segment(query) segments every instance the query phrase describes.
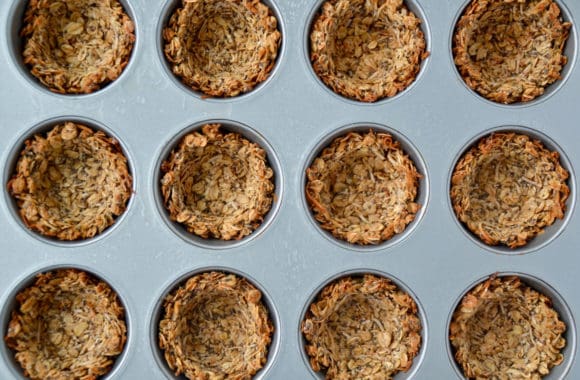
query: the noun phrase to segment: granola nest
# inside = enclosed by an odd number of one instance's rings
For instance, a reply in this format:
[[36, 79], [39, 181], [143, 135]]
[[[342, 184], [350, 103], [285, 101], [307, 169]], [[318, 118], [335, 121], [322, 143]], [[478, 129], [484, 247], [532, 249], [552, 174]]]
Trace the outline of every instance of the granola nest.
[[306, 351], [310, 358], [310, 363], [314, 371], [325, 371], [326, 379], [368, 379], [379, 380], [390, 379], [400, 371], [406, 371], [411, 368], [413, 360], [421, 347], [421, 323], [418, 317], [416, 303], [407, 293], [399, 289], [388, 279], [368, 274], [361, 277], [344, 277], [325, 287], [316, 300], [310, 307], [301, 325], [301, 329], [307, 342]]
[[52, 91], [64, 94], [84, 94], [93, 92], [118, 78], [129, 61], [135, 39], [133, 23], [117, 0], [104, 0], [100, 1], [88, 0], [30, 0], [26, 9], [21, 34], [24, 39], [23, 61], [30, 69], [31, 74]]
[[420, 27], [421, 20], [414, 15], [405, 5], [403, 0], [328, 0], [323, 5], [321, 11], [314, 21], [310, 36], [310, 56], [314, 70], [321, 80], [335, 92], [345, 97], [365, 102], [373, 102], [385, 97], [391, 97], [408, 87], [415, 79], [420, 69], [421, 61], [427, 57], [425, 38]]
[[181, 287], [167, 296], [164, 305], [164, 317], [159, 324], [159, 345], [169, 366], [176, 376], [183, 374], [189, 379], [233, 379], [248, 380], [267, 362], [267, 354], [274, 328], [271, 322], [266, 308], [261, 301], [261, 292], [246, 280], [235, 275], [216, 272], [208, 272], [193, 276]]
[[570, 192], [566, 182], [569, 176], [568, 172], [560, 165], [558, 153], [549, 151], [540, 141], [523, 134], [509, 132], [507, 133], [495, 133], [482, 139], [462, 157], [457, 164], [452, 176], [450, 194], [453, 207], [458, 218], [471, 231], [489, 246], [501, 244], [514, 248], [526, 245], [532, 238], [543, 232], [544, 228], [553, 224], [556, 218], [563, 219], [566, 207], [565, 203]]
[[412, 161], [402, 150], [399, 143], [388, 133], [376, 133], [372, 130], [364, 134], [352, 132], [337, 138], [316, 158], [307, 170], [306, 197], [316, 219], [323, 229], [330, 231], [336, 238], [344, 240], [350, 243], [363, 245], [380, 243], [403, 231], [409, 223], [413, 221], [420, 207], [415, 201], [418, 190], [418, 181], [421, 176], [417, 171]]
[[126, 327], [124, 319], [124, 311], [114, 291], [105, 283], [80, 270], [72, 269], [61, 269], [36, 275], [35, 283], [16, 295], [17, 307], [12, 313], [5, 339], [7, 346], [15, 352], [15, 359], [21, 366], [26, 377], [34, 380], [57, 379], [61, 380], [76, 379], [94, 380], [110, 371], [117, 356], [121, 354], [126, 340]]
[[558, 5], [553, 0], [473, 0], [464, 12], [456, 26], [453, 51], [456, 66], [467, 85], [485, 98], [500, 103], [527, 102], [543, 94], [546, 87], [561, 78], [560, 73], [568, 60], [563, 51], [571, 26], [570, 22], [563, 22]]
[[256, 144], [249, 141], [236, 133], [221, 133], [219, 124], [206, 124], [201, 129], [201, 133], [197, 131], [187, 134], [162, 164], [161, 169], [164, 175], [161, 181], [161, 189], [165, 206], [169, 212], [170, 219], [184, 225], [188, 231], [203, 238], [212, 238], [224, 240], [240, 239], [250, 234], [261, 225], [273, 202], [274, 185], [272, 181], [273, 171], [268, 165], [265, 151]]
[[94, 131], [89, 127], [72, 122], [65, 122], [57, 125], [44, 136], [36, 135], [25, 142], [13, 175], [7, 185], [9, 193], [15, 198], [20, 216], [27, 227], [45, 236], [65, 240], [77, 240], [93, 237], [115, 223], [116, 218], [124, 212], [132, 193], [132, 178], [128, 170], [127, 161], [118, 142], [101, 131]]
[[558, 314], [553, 308], [549, 298], [525, 285], [517, 276], [498, 277], [493, 276], [467, 293], [453, 315], [450, 327], [450, 340], [455, 350], [455, 358], [463, 370], [466, 377], [470, 379], [529, 379], [538, 380], [548, 374], [552, 367], [560, 364], [563, 360], [562, 349], [566, 344], [563, 334], [567, 327], [559, 318]]
[[165, 42], [164, 51], [173, 72], [186, 85], [208, 97], [231, 97], [250, 91], [259, 83], [265, 81], [274, 67], [280, 45], [281, 35], [277, 27], [277, 20], [270, 8], [258, 0], [183, 0], [182, 6], [175, 10], [163, 32], [163, 38]]

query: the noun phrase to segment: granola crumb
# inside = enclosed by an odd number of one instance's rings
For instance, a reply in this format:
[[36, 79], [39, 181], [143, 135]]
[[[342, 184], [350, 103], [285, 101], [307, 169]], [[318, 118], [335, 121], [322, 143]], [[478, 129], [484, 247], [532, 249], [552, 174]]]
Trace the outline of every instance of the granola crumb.
[[184, 225], [189, 232], [204, 238], [212, 238], [224, 240], [238, 240], [250, 234], [261, 225], [272, 204], [274, 193], [273, 172], [267, 162], [266, 152], [256, 144], [249, 141], [237, 133], [221, 133], [221, 124], [206, 124], [198, 131], [190, 133], [183, 137], [178, 146], [162, 164], [161, 169], [164, 175], [160, 183], [165, 206], [169, 212], [170, 219]]
[[362, 276], [350, 276], [342, 278], [325, 287], [315, 301], [311, 304], [301, 325], [301, 329], [307, 342], [306, 349], [313, 371], [323, 371], [326, 379], [391, 379], [398, 373], [408, 371], [421, 347], [421, 323], [418, 317], [417, 306], [412, 298], [386, 278], [366, 274]]
[[235, 275], [218, 272], [207, 272], [190, 277], [185, 284], [167, 296], [164, 305], [164, 315], [159, 324], [159, 345], [169, 366], [176, 376], [183, 374], [189, 379], [249, 379], [264, 366], [267, 360], [267, 353], [274, 329], [266, 308], [261, 300], [261, 292], [245, 279]]
[[93, 1], [95, 0], [30, 0], [26, 9], [21, 34], [24, 39], [23, 60], [30, 69], [32, 75], [51, 91], [64, 94], [83, 94], [92, 93], [118, 78], [128, 63], [135, 41], [134, 24], [117, 0]]
[[122, 353], [126, 338], [126, 329], [124, 311], [115, 292], [105, 283], [80, 270], [72, 269], [60, 269], [54, 271], [38, 274], [33, 284], [17, 294], [16, 299], [17, 307], [12, 313], [5, 339], [6, 344], [15, 354], [15, 359], [21, 366], [26, 377], [34, 380], [57, 379], [96, 379], [110, 372], [116, 358]]
[[561, 78], [561, 72], [568, 60], [563, 52], [572, 23], [562, 21], [561, 11], [556, 2], [551, 0], [473, 0], [464, 12], [456, 26], [453, 50], [455, 62], [464, 80], [469, 87], [488, 99], [500, 103], [528, 102], [543, 94], [547, 86]]
[[26, 226], [42, 235], [68, 241], [91, 238], [114, 224], [117, 217], [123, 213], [132, 194], [132, 178], [128, 170], [127, 161], [118, 142], [101, 131], [95, 131], [84, 125], [72, 122], [64, 122], [55, 126], [45, 135], [38, 134], [25, 141], [13, 174], [7, 185], [8, 190], [16, 201], [19, 213]]
[[553, 224], [555, 220], [563, 218], [570, 190], [566, 183], [569, 173], [560, 165], [558, 153], [549, 151], [539, 140], [532, 139], [524, 134], [510, 132], [493, 134], [480, 140], [478, 144], [465, 153], [457, 164], [452, 176], [450, 194], [453, 207], [458, 218], [472, 232], [488, 245], [502, 244], [512, 248], [524, 246], [533, 238], [544, 231], [544, 228]]
[[377, 244], [390, 239], [396, 234], [403, 232], [407, 225], [413, 221], [420, 207], [415, 201], [417, 194], [420, 175], [417, 171], [412, 161], [402, 150], [399, 143], [388, 133], [376, 133], [372, 129], [367, 133], [351, 132], [334, 140], [329, 146], [324, 149], [307, 170], [306, 197], [316, 219], [322, 228], [332, 233], [336, 238], [359, 245]]
[[567, 345], [563, 335], [567, 327], [560, 319], [549, 298], [524, 284], [518, 276], [498, 277], [494, 275], [468, 292], [453, 314], [450, 330], [450, 340], [455, 351], [455, 358], [463, 370], [466, 377], [470, 379], [533, 379], [538, 380], [547, 375], [553, 367], [562, 363], [564, 358], [561, 351]]
[[321, 80], [335, 92], [348, 98], [366, 102], [374, 102], [386, 97], [392, 97], [409, 86], [415, 79], [420, 70], [421, 61], [428, 56], [425, 39], [420, 27], [421, 20], [406, 7], [403, 0], [379, 0], [375, 1], [355, 0], [329, 0], [323, 3], [321, 10], [314, 22], [310, 34], [310, 56], [314, 70]]

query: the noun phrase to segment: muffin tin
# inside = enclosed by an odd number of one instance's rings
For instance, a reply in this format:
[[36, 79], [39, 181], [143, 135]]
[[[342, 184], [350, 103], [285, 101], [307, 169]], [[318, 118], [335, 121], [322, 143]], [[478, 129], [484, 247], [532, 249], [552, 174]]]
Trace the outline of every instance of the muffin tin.
[[[414, 83], [395, 97], [369, 104], [348, 100], [329, 91], [312, 72], [307, 54], [309, 25], [321, 0], [271, 0], [283, 39], [277, 63], [268, 80], [247, 94], [230, 99], [203, 99], [179, 83], [168, 70], [161, 49], [160, 31], [175, 1], [122, 0], [136, 27], [136, 43], [129, 65], [115, 82], [92, 94], [68, 96], [50, 93], [27, 75], [18, 54], [20, 18], [26, 0], [13, 0], [0, 3], [0, 69], [3, 81], [0, 91], [0, 151], [3, 194], [0, 198], [0, 325], [4, 335], [15, 295], [37, 273], [60, 267], [78, 267], [103, 278], [117, 291], [126, 309], [128, 336], [125, 350], [106, 379], [176, 379], [162, 361], [155, 336], [161, 300], [173, 287], [195, 272], [218, 269], [245, 276], [263, 292], [276, 329], [267, 364], [255, 379], [322, 379], [309, 369], [299, 325], [309, 302], [326, 283], [346, 273], [382, 273], [410, 292], [420, 306], [423, 329], [423, 345], [411, 371], [394, 379], [445, 379], [462, 378], [454, 362], [448, 340], [448, 326], [451, 314], [464, 293], [492, 273], [519, 273], [527, 284], [549, 295], [568, 326], [565, 364], [555, 368], [546, 379], [580, 379], [575, 320], [580, 318], [577, 271], [580, 222], [575, 209], [577, 182], [575, 173], [580, 164], [579, 129], [574, 124], [580, 117], [577, 101], [580, 90], [580, 76], [576, 67], [580, 2], [558, 0], [564, 17], [573, 23], [566, 50], [569, 60], [562, 79], [531, 103], [502, 105], [487, 101], [466, 87], [454, 66], [451, 47], [454, 24], [468, 2], [464, 0], [435, 1], [413, 0], [406, 3], [423, 21], [422, 26], [430, 53]], [[134, 194], [124, 215], [107, 232], [87, 241], [62, 243], [40, 238], [25, 228], [15, 213], [6, 185], [22, 143], [34, 130], [63, 119], [86, 121], [118, 138], [128, 158], [134, 182]], [[456, 160], [476, 139], [496, 128], [525, 130], [559, 152], [562, 163], [570, 172], [566, 218], [522, 251], [483, 246], [470, 237], [456, 220], [449, 200], [449, 180]], [[201, 243], [186, 237], [165, 218], [159, 200], [159, 164], [184, 131], [215, 119], [241, 132], [264, 147], [275, 172], [276, 199], [267, 221], [256, 234], [231, 244], [208, 241]], [[317, 152], [342, 130], [386, 126], [414, 159], [423, 177], [420, 186], [421, 213], [397, 240], [368, 249], [339, 242], [319, 230], [304, 200], [304, 172]], [[22, 379], [21, 372], [3, 341], [0, 345], [0, 378]]]

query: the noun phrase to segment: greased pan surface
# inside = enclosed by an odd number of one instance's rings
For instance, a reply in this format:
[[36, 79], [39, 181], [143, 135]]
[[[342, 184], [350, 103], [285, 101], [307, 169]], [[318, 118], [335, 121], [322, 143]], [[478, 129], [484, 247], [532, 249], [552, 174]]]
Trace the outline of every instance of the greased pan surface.
[[[309, 26], [320, 0], [271, 0], [282, 35], [281, 51], [270, 78], [250, 93], [231, 99], [204, 99], [185, 88], [171, 76], [160, 50], [160, 31], [173, 1], [126, 0], [122, 2], [135, 23], [136, 42], [129, 65], [116, 81], [94, 94], [69, 96], [53, 94], [38, 86], [20, 67], [18, 31], [25, 0], [11, 0], [0, 3], [0, 159], [3, 184], [0, 199], [0, 321], [4, 335], [15, 293], [36, 273], [59, 267], [79, 267], [107, 281], [118, 293], [126, 311], [128, 337], [125, 350], [106, 379], [174, 379], [161, 359], [155, 332], [161, 298], [187, 275], [214, 268], [246, 276], [263, 292], [276, 329], [266, 367], [255, 376], [259, 379], [315, 379], [303, 351], [300, 323], [308, 304], [323, 286], [344, 273], [381, 273], [410, 291], [420, 307], [424, 331], [421, 352], [409, 373], [397, 375], [396, 379], [460, 379], [448, 345], [448, 324], [457, 301], [476, 283], [495, 272], [521, 275], [528, 284], [550, 295], [568, 326], [564, 363], [554, 369], [548, 379], [580, 379], [576, 340], [580, 306], [578, 284], [580, 221], [576, 207], [579, 166], [580, 75], [577, 65], [578, 24], [580, 17], [580, 2], [559, 0], [565, 18], [573, 23], [566, 49], [568, 60], [562, 79], [550, 87], [546, 94], [527, 104], [501, 105], [485, 100], [466, 87], [453, 64], [451, 45], [454, 25], [466, 4], [465, 0], [413, 0], [406, 3], [423, 20], [422, 27], [430, 54], [413, 84], [397, 96], [368, 105], [336, 96], [317, 79], [306, 56]], [[117, 137], [128, 159], [134, 182], [134, 193], [126, 212], [108, 232], [82, 243], [53, 243], [26, 230], [17, 218], [6, 184], [23, 141], [35, 130], [46, 130], [47, 125], [62, 119], [82, 120]], [[165, 219], [158, 191], [159, 164], [180, 135], [203, 122], [216, 120], [240, 127], [252, 141], [262, 142], [275, 173], [276, 197], [268, 221], [256, 236], [231, 244], [201, 244], [186, 238]], [[522, 250], [492, 249], [477, 242], [455, 219], [449, 199], [449, 181], [455, 162], [475, 140], [493, 130], [507, 128], [546, 138], [545, 145], [560, 152], [562, 163], [570, 173], [566, 218], [548, 229], [543, 236]], [[421, 170], [420, 213], [400, 238], [367, 250], [336, 241], [318, 228], [306, 204], [303, 187], [305, 172], [316, 150], [340, 129], [365, 126], [383, 126], [400, 139]], [[0, 379], [21, 379], [21, 373], [5, 344], [0, 342]]]

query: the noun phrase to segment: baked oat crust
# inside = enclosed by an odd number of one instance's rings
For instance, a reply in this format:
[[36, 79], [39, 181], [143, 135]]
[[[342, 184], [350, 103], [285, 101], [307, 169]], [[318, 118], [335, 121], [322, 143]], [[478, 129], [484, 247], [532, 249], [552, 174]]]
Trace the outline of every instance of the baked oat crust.
[[122, 352], [126, 339], [126, 329], [124, 311], [114, 291], [105, 283], [80, 270], [70, 269], [60, 269], [53, 271], [39, 274], [32, 285], [17, 294], [16, 298], [17, 306], [12, 314], [5, 340], [8, 347], [15, 352], [15, 359], [21, 366], [26, 377], [35, 380], [53, 379], [58, 380], [95, 380], [110, 371], [117, 357]]
[[226, 379], [249, 380], [267, 362], [267, 353], [274, 329], [266, 308], [261, 300], [261, 292], [246, 280], [235, 275], [216, 272], [208, 272], [193, 276], [181, 287], [167, 296], [164, 305], [164, 316], [159, 325], [159, 345], [169, 366], [176, 376], [183, 374], [190, 380], [209, 380]]
[[380, 243], [403, 231], [409, 223], [413, 221], [420, 207], [415, 201], [418, 190], [418, 181], [421, 176], [417, 171], [412, 161], [402, 150], [399, 143], [388, 133], [376, 133], [371, 129], [368, 133], [351, 132], [334, 140], [313, 162], [307, 170], [306, 197], [316, 219], [323, 229], [327, 230], [337, 238], [355, 244], [367, 245]]
[[325, 379], [354, 379], [389, 380], [399, 372], [409, 370], [421, 346], [421, 323], [418, 315], [416, 303], [407, 293], [399, 289], [388, 279], [368, 274], [361, 277], [350, 276], [342, 278], [325, 287], [315, 301], [311, 304], [301, 325], [301, 329], [307, 342], [306, 349], [313, 371], [325, 371]]
[[563, 52], [571, 26], [570, 22], [563, 22], [558, 5], [552, 0], [473, 0], [464, 12], [456, 26], [453, 51], [455, 63], [467, 85], [481, 95], [490, 100], [505, 104], [530, 101], [544, 93], [546, 86], [562, 78], [560, 74], [568, 59]]
[[57, 125], [45, 135], [36, 135], [25, 142], [13, 175], [7, 185], [9, 191], [16, 201], [21, 218], [27, 227], [45, 236], [65, 240], [77, 240], [93, 237], [115, 223], [116, 218], [123, 213], [132, 194], [132, 178], [128, 170], [127, 161], [118, 142], [101, 131], [95, 131], [86, 126], [71, 122], [65, 122]]
[[450, 330], [450, 339], [455, 351], [455, 358], [463, 370], [466, 377], [470, 379], [487, 379], [510, 380], [527, 379], [538, 380], [546, 376], [553, 367], [563, 361], [562, 349], [567, 344], [562, 334], [567, 329], [552, 306], [550, 299], [527, 286], [516, 276], [500, 277], [492, 276], [467, 293], [453, 314]]
[[117, 0], [30, 0], [26, 9], [21, 34], [24, 39], [23, 61], [30, 68], [31, 74], [52, 91], [64, 94], [84, 94], [93, 92], [118, 78], [129, 61], [135, 39], [133, 23]]
[[192, 132], [183, 137], [178, 146], [162, 164], [161, 169], [164, 175], [161, 181], [161, 188], [165, 206], [169, 212], [170, 219], [184, 225], [188, 231], [203, 238], [212, 238], [225, 240], [240, 239], [250, 234], [261, 225], [265, 216], [271, 207], [274, 195], [273, 172], [268, 165], [265, 151], [256, 144], [249, 141], [236, 133], [221, 133], [219, 124], [206, 124], [201, 128], [201, 132]]
[[415, 79], [420, 70], [421, 61], [428, 56], [425, 39], [420, 27], [421, 20], [414, 15], [405, 5], [403, 0], [329, 0], [324, 3], [312, 26], [310, 37], [310, 56], [313, 68], [321, 80], [335, 92], [345, 97], [365, 102], [373, 102], [386, 97], [391, 97], [408, 87]]
[[569, 175], [559, 162], [559, 153], [547, 150], [540, 141], [532, 139], [526, 135], [512, 132], [493, 134], [482, 139], [459, 160], [451, 178], [451, 199], [454, 210], [459, 220], [485, 243], [489, 245], [503, 244], [511, 248], [522, 247], [557, 219], [563, 219], [570, 190], [566, 183]]
[[163, 31], [164, 51], [173, 73], [186, 85], [211, 97], [232, 97], [252, 90], [257, 84], [266, 80], [275, 64], [282, 37], [277, 26], [277, 20], [268, 6], [257, 0], [184, 0], [181, 6], [175, 10]]

